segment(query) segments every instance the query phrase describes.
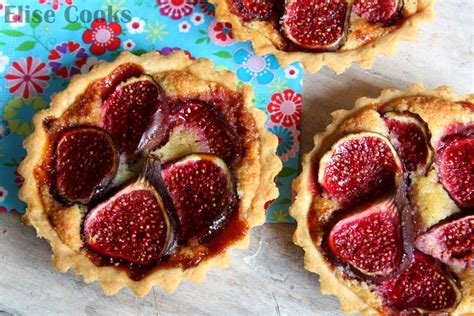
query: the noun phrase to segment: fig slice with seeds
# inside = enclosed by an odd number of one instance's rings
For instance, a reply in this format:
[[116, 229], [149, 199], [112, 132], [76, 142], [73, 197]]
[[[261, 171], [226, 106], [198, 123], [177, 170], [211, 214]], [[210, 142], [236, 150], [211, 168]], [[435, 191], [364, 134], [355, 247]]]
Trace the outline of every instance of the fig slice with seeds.
[[111, 137], [106, 131], [96, 127], [87, 127], [83, 126], [68, 129], [59, 135], [56, 141], [54, 157], [54, 170], [52, 175], [54, 195], [58, 196], [69, 203], [76, 203], [87, 204], [94, 195], [105, 188], [111, 181], [114, 177], [117, 171], [119, 162], [119, 156], [115, 145]]
[[274, 0], [232, 0], [232, 4], [231, 6], [232, 10], [238, 17], [244, 21], [248, 22], [254, 20], [266, 20], [271, 17], [273, 12], [275, 3]]
[[367, 208], [345, 217], [336, 223], [329, 233], [328, 242], [329, 249], [334, 256], [340, 260], [353, 266], [364, 274], [371, 276], [387, 276], [392, 274], [398, 269], [402, 262], [404, 251], [401, 223], [401, 217], [398, 208], [392, 199], [377, 202], [371, 205]]
[[324, 154], [320, 161], [318, 176], [318, 180], [328, 197], [338, 202], [341, 207], [345, 208], [349, 208], [359, 203], [366, 202], [384, 193], [396, 190], [397, 185], [402, 179], [403, 167], [395, 150], [390, 143], [387, 138], [379, 134], [369, 132], [348, 135], [336, 142], [330, 150]]
[[274, 5], [274, 0], [243, 0], [243, 5], [245, 8], [255, 19], [262, 20], [268, 19], [272, 14]]
[[206, 153], [215, 155], [221, 157], [227, 164], [235, 164], [239, 162], [242, 156], [242, 146], [241, 139], [235, 130], [213, 106], [199, 101], [179, 101], [170, 117], [170, 127], [168, 143], [158, 150], [158, 155], [164, 161], [168, 161], [176, 159], [192, 153]]
[[356, 15], [361, 16], [365, 20], [370, 23], [380, 23], [384, 25], [391, 25], [397, 22], [402, 16], [401, 10], [403, 6], [403, 0], [354, 0], [353, 11]]
[[398, 311], [403, 311], [416, 310], [421, 313], [449, 311], [453, 310], [460, 300], [461, 296], [460, 291], [452, 278], [446, 271], [443, 265], [433, 258], [415, 250], [413, 262], [400, 274], [386, 281], [381, 284], [381, 291], [389, 307]]
[[466, 269], [474, 270], [474, 215], [470, 215], [441, 225], [434, 228], [423, 235], [419, 236], [416, 241], [416, 245], [418, 249], [438, 259], [450, 267], [455, 271], [462, 271]]
[[121, 84], [116, 89], [105, 101], [102, 106], [103, 125], [106, 130], [110, 132], [118, 146], [119, 151], [125, 153], [128, 159], [135, 154], [143, 134], [147, 129], [152, 120], [154, 113], [159, 109], [168, 105], [163, 101], [164, 97], [163, 92], [159, 86], [155, 83], [151, 77], [145, 75], [138, 78], [132, 78]]
[[426, 128], [422, 122], [408, 113], [387, 112], [384, 116], [384, 120], [389, 132], [389, 137], [404, 165], [407, 171], [416, 173], [419, 175], [424, 175], [430, 166], [433, 158], [432, 151], [429, 145], [429, 136]]
[[474, 207], [474, 135], [455, 135], [445, 138], [436, 153], [436, 160], [438, 167], [439, 176], [442, 184], [451, 197], [460, 208], [470, 208]]
[[124, 261], [145, 266], [159, 262], [160, 258], [164, 255], [169, 248], [172, 235], [172, 229], [162, 197], [151, 183], [144, 178], [140, 179], [120, 190], [107, 200], [93, 208], [88, 214], [83, 224], [83, 239], [88, 249], [104, 257], [111, 258], [114, 263]]
[[231, 172], [223, 160], [216, 156], [205, 154], [192, 154], [179, 160], [165, 164], [162, 169], [161, 174], [165, 185], [171, 197], [176, 212], [176, 216], [179, 223], [179, 235], [181, 241], [185, 241], [190, 239], [203, 237], [216, 227], [220, 223], [225, 221], [225, 217], [231, 213], [234, 209], [235, 201], [235, 188]]
[[351, 9], [348, 1], [344, 0], [327, 1], [325, 0], [291, 0], [286, 2], [284, 15], [282, 19], [283, 29], [287, 37], [295, 44], [303, 48], [319, 51], [332, 51], [337, 49], [344, 44], [346, 36]]
[[116, 68], [104, 78], [94, 83], [94, 88], [97, 88], [102, 101], [106, 100], [110, 95], [110, 94], [114, 92], [118, 85], [127, 80], [133, 77], [140, 77], [144, 71], [143, 67], [137, 64], [131, 63], [125, 63], [120, 65]]

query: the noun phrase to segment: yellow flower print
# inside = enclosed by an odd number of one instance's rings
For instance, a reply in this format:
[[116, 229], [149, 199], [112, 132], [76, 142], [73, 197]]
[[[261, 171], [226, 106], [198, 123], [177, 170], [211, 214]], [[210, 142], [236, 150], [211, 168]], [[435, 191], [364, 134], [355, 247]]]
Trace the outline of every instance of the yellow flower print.
[[103, 5], [100, 7], [106, 11], [108, 10], [108, 7], [111, 7], [111, 10], [114, 12], [118, 11], [117, 16], [121, 16], [121, 11], [125, 10], [126, 8], [123, 6], [122, 6], [125, 2], [125, 0], [106, 0], [107, 5]]
[[48, 103], [39, 96], [37, 97], [28, 99], [18, 98], [14, 98], [9, 101], [4, 109], [3, 118], [8, 121], [9, 126], [12, 132], [16, 134], [16, 135], [25, 136], [33, 132], [33, 125], [31, 121], [34, 114], [38, 111], [47, 107]]
[[271, 92], [272, 94], [278, 92], [288, 89], [287, 85], [286, 87], [287, 80], [286, 80], [282, 78], [278, 77], [275, 81], [267, 86], [271, 89]]
[[155, 21], [155, 26], [154, 26], [149, 22], [148, 22], [144, 31], [146, 33], [150, 33], [145, 36], [145, 40], [147, 40], [151, 38], [152, 44], [155, 44], [157, 38], [158, 39], [163, 42], [163, 35], [169, 34], [167, 33], [169, 32], [165, 31], [166, 25], [160, 25], [159, 21]]
[[272, 221], [278, 223], [289, 223], [291, 222], [291, 218], [287, 213], [282, 210], [274, 210], [271, 212], [270, 219]]

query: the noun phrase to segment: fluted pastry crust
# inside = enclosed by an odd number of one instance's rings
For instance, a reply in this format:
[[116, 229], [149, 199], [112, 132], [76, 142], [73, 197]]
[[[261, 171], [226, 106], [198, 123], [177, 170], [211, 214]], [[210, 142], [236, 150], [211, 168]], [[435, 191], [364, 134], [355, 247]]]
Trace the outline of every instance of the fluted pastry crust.
[[308, 72], [315, 73], [322, 67], [327, 65], [339, 74], [344, 72], [353, 63], [359, 64], [363, 69], [370, 69], [377, 55], [381, 54], [391, 56], [395, 54], [398, 42], [402, 40], [414, 40], [421, 24], [431, 21], [434, 17], [434, 12], [433, 8], [434, 0], [406, 0], [404, 9], [402, 21], [396, 25], [387, 27], [374, 24], [369, 24], [359, 18], [351, 20], [350, 32], [344, 45], [338, 50], [331, 52], [312, 52], [294, 51], [288, 52], [278, 49], [281, 43], [281, 37], [279, 33], [271, 23], [263, 21], [255, 21], [244, 23], [230, 11], [228, 0], [209, 0], [216, 5], [216, 17], [221, 20], [232, 23], [234, 37], [241, 41], [251, 41], [257, 55], [274, 54], [282, 67], [286, 67], [295, 62], [300, 62]]
[[[352, 110], [339, 110], [332, 113], [333, 121], [324, 131], [314, 136], [314, 149], [303, 157], [302, 172], [293, 184], [295, 199], [290, 209], [290, 214], [297, 220], [297, 228], [293, 237], [293, 242], [303, 248], [305, 252], [304, 260], [306, 269], [319, 274], [321, 293], [328, 295], [335, 295], [339, 298], [341, 310], [345, 313], [360, 313], [366, 315], [383, 314], [381, 298], [373, 293], [368, 283], [343, 278], [343, 268], [332, 265], [312, 238], [308, 221], [309, 213], [320, 214], [324, 210], [332, 207], [329, 200], [315, 193], [311, 190], [314, 179], [313, 166], [330, 147], [336, 141], [347, 134], [363, 132], [374, 132], [388, 137], [387, 132], [379, 112], [394, 111], [408, 111], [419, 115], [431, 132], [431, 144], [434, 148], [446, 129], [453, 124], [474, 124], [474, 94], [460, 96], [446, 86], [433, 90], [426, 89], [420, 84], [416, 84], [404, 91], [390, 89], [384, 90], [378, 98], [362, 98], [357, 100]], [[418, 211], [420, 225], [426, 225], [425, 229], [459, 210], [438, 181], [436, 171], [432, 169], [424, 176], [416, 177], [412, 188], [418, 202], [415, 206]], [[470, 313], [474, 308], [474, 272], [468, 269], [457, 276], [461, 284], [463, 297], [454, 314]], [[428, 194], [425, 186], [418, 185], [417, 182], [427, 183], [430, 187]]]
[[80, 225], [85, 212], [76, 205], [66, 207], [54, 214], [49, 214], [44, 201], [50, 198], [41, 188], [34, 174], [35, 167], [41, 162], [45, 154], [47, 135], [42, 121], [47, 117], [58, 118], [62, 116], [78, 96], [82, 94], [92, 81], [105, 77], [120, 65], [127, 63], [133, 63], [142, 66], [145, 74], [151, 75], [162, 87], [168, 95], [189, 98], [202, 94], [217, 86], [222, 86], [240, 94], [243, 99], [242, 120], [247, 123], [254, 137], [244, 140], [247, 149], [242, 160], [234, 169], [240, 203], [238, 210], [239, 219], [245, 222], [248, 228], [263, 224], [265, 217], [264, 202], [277, 197], [278, 191], [273, 179], [281, 169], [281, 163], [276, 154], [277, 138], [266, 130], [264, 124], [267, 115], [254, 107], [252, 102], [253, 94], [251, 87], [237, 84], [237, 78], [231, 71], [214, 71], [212, 62], [206, 59], [190, 60], [183, 52], [175, 52], [166, 57], [154, 51], [139, 57], [129, 53], [122, 53], [114, 62], [102, 62], [96, 65], [91, 72], [73, 77], [68, 87], [52, 97], [50, 108], [35, 115], [33, 121], [36, 131], [25, 140], [24, 145], [28, 154], [19, 167], [19, 173], [26, 179], [19, 193], [20, 198], [27, 203], [27, 211], [23, 218], [25, 222], [35, 227], [38, 237], [44, 238], [50, 243], [53, 253], [52, 259], [54, 267], [63, 273], [71, 268], [87, 282], [99, 281], [105, 294], [112, 295], [118, 292], [121, 288], [128, 287], [138, 296], [146, 295], [157, 284], [167, 291], [174, 292], [183, 278], [196, 282], [203, 281], [209, 267], [226, 267], [229, 261], [231, 248], [246, 248], [248, 244], [248, 229], [242, 238], [229, 245], [222, 253], [204, 259], [196, 266], [185, 269], [179, 267], [156, 269], [139, 281], [135, 281], [129, 278], [126, 272], [113, 266], [97, 267], [81, 249]]

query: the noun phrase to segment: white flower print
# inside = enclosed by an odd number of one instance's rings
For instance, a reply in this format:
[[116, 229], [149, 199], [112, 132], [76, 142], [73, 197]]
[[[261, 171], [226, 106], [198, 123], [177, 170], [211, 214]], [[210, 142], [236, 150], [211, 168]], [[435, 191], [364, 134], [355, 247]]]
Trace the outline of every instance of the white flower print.
[[1, 50], [0, 52], [0, 73], [4, 72], [10, 60], [8, 56], [4, 55], [4, 54]]
[[143, 32], [146, 24], [144, 20], [137, 17], [133, 17], [130, 21], [131, 22], [126, 23], [126, 27], [128, 31], [129, 34], [139, 34]]
[[129, 51], [133, 50], [134, 49], [136, 45], [134, 41], [130, 39], [123, 42], [123, 49]]
[[189, 22], [185, 21], [181, 22], [178, 26], [179, 30], [179, 32], [183, 33], [187, 33], [189, 32], [191, 28], [191, 24]]

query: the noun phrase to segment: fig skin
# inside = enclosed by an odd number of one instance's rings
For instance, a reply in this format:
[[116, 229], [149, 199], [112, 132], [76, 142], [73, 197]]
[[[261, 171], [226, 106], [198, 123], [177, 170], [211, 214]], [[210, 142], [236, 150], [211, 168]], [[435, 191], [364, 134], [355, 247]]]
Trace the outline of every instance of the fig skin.
[[285, 3], [285, 12], [282, 18], [282, 28], [285, 35], [288, 39], [300, 48], [316, 51], [334, 51], [341, 47], [345, 42], [348, 30], [351, 8], [349, 1], [343, 0], [332, 1], [316, 0], [290, 0]]
[[183, 244], [192, 239], [206, 239], [210, 233], [218, 229], [221, 224], [225, 223], [227, 217], [234, 211], [236, 203], [236, 196], [234, 179], [232, 174], [223, 160], [216, 156], [207, 154], [193, 154], [163, 165], [161, 172], [163, 182], [173, 202], [178, 224], [178, 241]]
[[469, 215], [440, 224], [424, 234], [417, 237], [416, 242], [417, 248], [425, 253], [434, 257], [441, 261], [457, 272], [462, 272], [466, 270], [474, 270], [474, 215]]
[[370, 23], [379, 23], [385, 26], [389, 26], [394, 24], [400, 20], [403, 17], [402, 10], [404, 4], [404, 0], [355, 0], [352, 8], [354, 13]]
[[390, 139], [401, 159], [406, 171], [419, 175], [425, 175], [432, 163], [433, 159], [433, 154], [430, 144], [430, 136], [427, 130], [427, 126], [420, 118], [415, 116], [410, 113], [387, 112], [383, 117], [385, 124], [387, 127]]
[[122, 260], [139, 265], [149, 265], [159, 262], [161, 255], [167, 250], [170, 237], [170, 223], [162, 201], [158, 194], [145, 183], [141, 181], [125, 188], [105, 202], [95, 207], [88, 215], [84, 222], [83, 236], [88, 248], [103, 256], [109, 257], [115, 260]]
[[380, 276], [385, 277], [390, 275], [397, 271], [402, 263], [404, 253], [402, 228], [401, 223], [401, 214], [393, 200], [389, 199], [374, 203], [366, 208], [349, 215], [340, 220], [334, 225], [329, 233], [327, 241], [330, 250], [334, 256], [357, 269], [362, 273], [369, 276]]
[[335, 143], [329, 151], [324, 154], [319, 163], [318, 181], [324, 192], [329, 198], [335, 200], [344, 210], [366, 202], [371, 201], [389, 191], [395, 192], [403, 179], [403, 166], [395, 150], [387, 138], [379, 134], [370, 132], [364, 132], [346, 136]]
[[474, 134], [460, 135], [450, 135], [443, 140], [436, 152], [436, 162], [438, 169], [438, 173], [441, 183], [450, 196], [460, 208], [467, 209], [474, 209]]
[[381, 291], [391, 312], [397, 311], [402, 312], [415, 310], [420, 313], [439, 312], [448, 312], [453, 310], [457, 305], [461, 298], [461, 293], [457, 285], [452, 277], [446, 270], [445, 266], [433, 258], [415, 250], [413, 262], [399, 275], [381, 284]]
[[78, 126], [63, 131], [57, 136], [56, 141], [53, 161], [52, 182], [51, 192], [59, 200], [68, 204], [88, 204], [93, 197], [106, 189], [111, 182], [117, 172], [119, 161], [119, 155], [116, 147], [110, 135], [104, 130], [98, 127]]
[[103, 196], [101, 201], [96, 204], [92, 204], [82, 226], [82, 237], [87, 248], [92, 254], [100, 256], [100, 260], [112, 263], [131, 263], [134, 267], [141, 266], [150, 266], [158, 263], [166, 256], [173, 252], [175, 247], [176, 222], [173, 216], [175, 212], [170, 198], [163, 184], [160, 172], [161, 165], [158, 159], [152, 157], [147, 160], [141, 173], [137, 179], [124, 184]]
[[229, 165], [234, 166], [238, 164], [242, 158], [244, 151], [242, 141], [234, 126], [230, 125], [222, 114], [212, 105], [201, 101], [192, 100], [174, 102], [171, 106], [171, 113], [169, 116], [169, 129], [167, 141], [165, 145], [159, 148], [152, 153], [157, 156], [164, 162], [172, 161], [187, 155], [197, 153], [216, 155], [225, 161]]
[[274, 8], [275, 2], [274, 0], [231, 0], [231, 8], [232, 12], [238, 16], [243, 22], [248, 22], [256, 20], [261, 21], [266, 20], [270, 18], [274, 12]]
[[125, 154], [127, 158], [127, 162], [131, 162], [139, 147], [145, 147], [142, 141], [142, 137], [154, 120], [161, 118], [161, 121], [156, 123], [164, 123], [164, 117], [160, 116], [154, 117], [155, 113], [167, 113], [167, 102], [165, 102], [164, 91], [150, 76], [144, 75], [138, 78], [132, 78], [121, 84], [115, 90], [104, 102], [102, 106], [102, 115], [103, 127], [111, 134], [115, 141], [120, 152]]

